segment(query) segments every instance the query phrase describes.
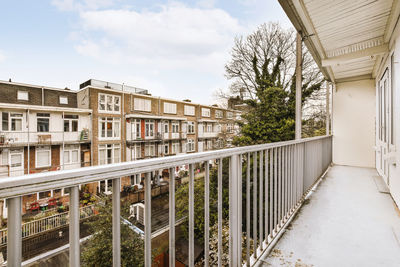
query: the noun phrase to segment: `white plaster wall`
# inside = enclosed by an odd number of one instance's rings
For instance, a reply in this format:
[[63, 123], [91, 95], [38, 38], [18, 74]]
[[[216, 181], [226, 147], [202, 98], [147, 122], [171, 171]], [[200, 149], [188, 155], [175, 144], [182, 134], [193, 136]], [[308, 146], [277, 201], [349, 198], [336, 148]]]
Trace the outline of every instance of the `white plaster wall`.
[[374, 80], [363, 80], [336, 84], [336, 90], [333, 90], [333, 98], [332, 102], [333, 108], [332, 116], [333, 144], [333, 160], [334, 164], [364, 167], [375, 167], [375, 152], [374, 148], [375, 142], [375, 85]]

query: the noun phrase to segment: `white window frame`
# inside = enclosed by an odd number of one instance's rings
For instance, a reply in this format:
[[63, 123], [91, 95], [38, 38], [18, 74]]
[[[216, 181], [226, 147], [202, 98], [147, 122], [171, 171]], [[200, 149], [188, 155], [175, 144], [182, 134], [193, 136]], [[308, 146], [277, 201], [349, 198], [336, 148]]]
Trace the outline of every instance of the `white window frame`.
[[213, 148], [212, 141], [213, 140], [207, 140], [206, 144], [207, 146], [207, 150], [211, 150]]
[[176, 114], [177, 112], [177, 104], [168, 102], [164, 102], [164, 113], [169, 114]]
[[231, 123], [228, 123], [227, 126], [227, 132], [229, 133], [233, 133], [234, 127], [235, 126]]
[[[69, 114], [64, 114], [63, 123], [64, 132], [77, 132], [79, 131], [79, 115]], [[72, 126], [73, 122], [77, 122], [76, 123], [77, 126], [76, 131], [73, 131], [73, 127]], [[65, 131], [65, 124], [66, 120], [68, 123], [68, 131]]]
[[187, 142], [187, 152], [191, 152], [195, 151], [195, 144], [194, 139], [188, 139]]
[[[99, 93], [98, 102], [98, 108], [99, 112], [104, 113], [120, 113], [121, 109], [121, 96], [118, 95], [108, 94]], [[104, 110], [103, 108], [104, 106]]]
[[209, 117], [211, 116], [211, 112], [209, 108], [201, 108], [202, 117]]
[[68, 103], [68, 97], [66, 96], [59, 96], [59, 104], [63, 104], [67, 105]]
[[191, 116], [195, 116], [195, 106], [189, 105], [184, 105], [184, 115]]
[[211, 133], [212, 131], [213, 133], [213, 125], [211, 123], [207, 123], [207, 132]]
[[172, 129], [171, 133], [179, 133], [179, 122], [174, 121], [170, 124], [172, 124]]
[[227, 117], [228, 119], [232, 119], [233, 117], [233, 112], [227, 112]]
[[[121, 162], [121, 145], [119, 144], [100, 144], [98, 149], [98, 165], [105, 165], [110, 164], [117, 163]], [[105, 161], [104, 163], [99, 160], [101, 160], [100, 153], [103, 153], [101, 152], [105, 152]], [[109, 158], [107, 157], [109, 150], [111, 153], [111, 158]], [[119, 149], [119, 157], [116, 157], [116, 153]], [[120, 160], [115, 160], [118, 158]]]
[[221, 110], [215, 110], [215, 118], [223, 118], [223, 111]]
[[145, 120], [145, 138], [154, 138], [155, 134], [155, 124], [154, 120]]
[[[10, 168], [24, 169], [24, 150], [20, 148], [17, 149], [4, 149], [1, 153], [0, 161], [0, 165], [6, 166], [10, 166]], [[12, 166], [16, 164], [14, 163], [13, 162], [13, 156], [14, 156], [16, 155], [20, 156], [21, 161], [19, 166]]]
[[141, 137], [141, 131], [142, 133], [141, 124], [141, 120], [139, 119], [134, 119], [131, 121], [132, 125], [132, 138], [133, 140], [140, 139]]
[[[39, 168], [50, 167], [52, 163], [51, 164], [52, 159], [51, 150], [51, 146], [37, 146], [35, 150], [35, 164], [36, 168]], [[46, 165], [38, 165], [38, 154], [39, 150], [41, 152], [48, 152], [48, 162], [50, 162]]]
[[131, 146], [131, 160], [136, 160], [142, 158], [141, 151], [141, 145], [139, 144], [135, 144]]
[[154, 157], [155, 155], [155, 143], [151, 143], [149, 144], [145, 144], [145, 157]]
[[27, 91], [18, 90], [17, 93], [17, 100], [29, 101], [29, 92]]
[[194, 134], [195, 132], [195, 122], [191, 121], [188, 121], [187, 124], [187, 133], [190, 134]]
[[[49, 133], [50, 131], [50, 122], [51, 114], [49, 113], [42, 113], [38, 112], [36, 115], [37, 131], [39, 133]], [[48, 121], [48, 131], [39, 131], [38, 128], [38, 120], [41, 119], [47, 119]]]
[[[121, 119], [116, 117], [99, 117], [99, 139], [102, 140], [119, 140], [121, 136]], [[107, 129], [107, 123], [111, 123], [111, 136], [109, 136], [109, 133]], [[102, 126], [104, 123], [104, 137], [102, 134]], [[118, 130], [116, 130], [117, 126], [118, 124]]]
[[150, 99], [138, 98], [134, 98], [133, 104], [133, 108], [134, 110], [139, 111], [151, 112], [151, 101]]
[[[64, 147], [64, 151], [61, 150], [63, 163], [63, 166], [68, 165], [76, 164], [80, 163], [80, 146], [78, 145], [65, 145]], [[74, 158], [72, 156], [74, 152], [77, 153], [77, 160], [75, 161], [71, 160]], [[69, 158], [68, 162], [65, 161], [65, 153], [67, 153]]]
[[180, 145], [179, 142], [172, 142], [172, 154], [178, 154], [179, 152]]
[[165, 155], [169, 155], [169, 144], [167, 143], [168, 144], [164, 144], [162, 153]]
[[[7, 125], [8, 129], [1, 129], [3, 130], [1, 131], [12, 132], [22, 132], [24, 124], [24, 118], [23, 113], [15, 112], [11, 112], [3, 111], [5, 112], [1, 112], [1, 118], [2, 122], [1, 123], [1, 127], [3, 128], [3, 114], [7, 114]], [[13, 121], [20, 121], [21, 129], [19, 130], [12, 130]]]

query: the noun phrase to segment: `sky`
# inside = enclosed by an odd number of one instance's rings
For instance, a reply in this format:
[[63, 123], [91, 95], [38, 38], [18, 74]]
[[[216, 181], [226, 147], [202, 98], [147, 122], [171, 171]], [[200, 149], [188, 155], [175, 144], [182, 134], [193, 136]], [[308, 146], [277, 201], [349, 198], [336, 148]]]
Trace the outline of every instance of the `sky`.
[[254, 31], [260, 24], [270, 21], [279, 22], [285, 27], [292, 26], [276, 0], [202, 0], [194, 1], [122, 0], [23, 0], [13, 1], [0, 1], [1, 16], [0, 21], [0, 80], [13, 79], [11, 81], [61, 88], [79, 89], [79, 84], [91, 78], [148, 89], [152, 95], [171, 98], [179, 100], [190, 99], [195, 103], [212, 104], [219, 102], [214, 95], [217, 89], [226, 90], [231, 82], [224, 75], [224, 65], [228, 62], [235, 37], [244, 36]]

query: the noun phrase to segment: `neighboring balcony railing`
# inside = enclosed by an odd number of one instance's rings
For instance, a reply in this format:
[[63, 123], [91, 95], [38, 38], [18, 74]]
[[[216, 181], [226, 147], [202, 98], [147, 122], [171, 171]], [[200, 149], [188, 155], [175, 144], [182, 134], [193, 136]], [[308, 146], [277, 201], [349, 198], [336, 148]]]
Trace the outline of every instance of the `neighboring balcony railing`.
[[[22, 229], [22, 239], [30, 237], [46, 232], [54, 230], [60, 228], [69, 224], [69, 212], [65, 212], [36, 220], [25, 223], [23, 223], [21, 227]], [[95, 214], [95, 208], [94, 204], [89, 206], [85, 206], [80, 208], [80, 218], [81, 220], [89, 218]], [[7, 228], [3, 228], [5, 229], [0, 229], [0, 245], [4, 245], [7, 244]]]
[[86, 142], [90, 141], [90, 137], [89, 130], [81, 130], [83, 131], [69, 132], [58, 131], [44, 132], [24, 132], [16, 131], [4, 132], [0, 132], [0, 146], [15, 146], [29, 144], [35, 144], [46, 145], [63, 143]]
[[213, 138], [218, 137], [219, 133], [220, 132], [199, 132], [198, 135], [199, 138]]
[[194, 266], [194, 229], [195, 225], [194, 214], [194, 204], [195, 164], [204, 164], [204, 251], [205, 263], [210, 259], [210, 161], [217, 161], [217, 192], [218, 258], [222, 259], [223, 251], [222, 247], [223, 193], [223, 162], [229, 162], [229, 258], [230, 266], [253, 266], [262, 254], [279, 236], [283, 229], [303, 202], [306, 195], [329, 166], [332, 160], [332, 136], [322, 136], [313, 138], [227, 149], [137, 161], [83, 168], [73, 170], [45, 173], [0, 179], [0, 199], [8, 198], [8, 232], [7, 261], [9, 266], [21, 266], [22, 233], [21, 228], [21, 196], [39, 191], [46, 191], [62, 187], [70, 187], [69, 236], [70, 247], [69, 252], [70, 266], [80, 266], [79, 219], [79, 185], [95, 182], [106, 179], [112, 180], [113, 236], [113, 266], [121, 266], [120, 195], [121, 182], [119, 178], [137, 174], [144, 174], [144, 215], [145, 219], [144, 234], [144, 250], [145, 266], [150, 267], [152, 263], [151, 192], [151, 183], [152, 171], [169, 168], [169, 266], [175, 266], [175, 171], [177, 166], [189, 165], [188, 200], [188, 231], [189, 241], [188, 266]]

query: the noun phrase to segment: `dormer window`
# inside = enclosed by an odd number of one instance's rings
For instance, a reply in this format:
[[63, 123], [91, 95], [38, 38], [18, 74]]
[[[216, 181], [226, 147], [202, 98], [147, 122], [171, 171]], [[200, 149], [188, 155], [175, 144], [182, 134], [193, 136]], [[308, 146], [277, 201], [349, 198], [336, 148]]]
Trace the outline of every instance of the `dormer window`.
[[68, 104], [68, 97], [64, 96], [59, 96], [59, 103], [62, 104]]
[[29, 99], [29, 95], [27, 91], [18, 91], [17, 94], [17, 100], [21, 100], [28, 101]]

